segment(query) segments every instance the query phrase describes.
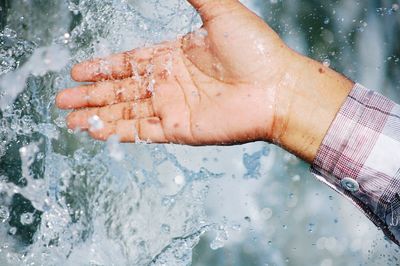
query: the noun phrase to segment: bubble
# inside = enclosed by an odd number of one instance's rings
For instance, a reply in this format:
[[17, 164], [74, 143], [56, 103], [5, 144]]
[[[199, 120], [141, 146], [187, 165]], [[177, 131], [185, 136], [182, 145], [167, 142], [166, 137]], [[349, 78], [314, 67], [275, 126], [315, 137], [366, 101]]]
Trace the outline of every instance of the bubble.
[[251, 222], [251, 218], [249, 216], [245, 216], [244, 219], [245, 221], [250, 223]]
[[324, 24], [327, 25], [330, 23], [330, 17], [329, 19], [328, 17], [324, 19]]
[[261, 210], [261, 215], [264, 220], [268, 220], [272, 217], [273, 213], [271, 209], [269, 208], [265, 208]]
[[166, 233], [164, 234], [169, 234], [171, 230], [170, 226], [167, 224], [162, 224], [161, 227], [161, 232]]
[[32, 224], [34, 220], [34, 216], [33, 213], [23, 213], [20, 217], [20, 221], [22, 225], [28, 225]]
[[331, 65], [331, 61], [328, 59], [324, 59], [323, 62], [323, 66], [329, 68]]

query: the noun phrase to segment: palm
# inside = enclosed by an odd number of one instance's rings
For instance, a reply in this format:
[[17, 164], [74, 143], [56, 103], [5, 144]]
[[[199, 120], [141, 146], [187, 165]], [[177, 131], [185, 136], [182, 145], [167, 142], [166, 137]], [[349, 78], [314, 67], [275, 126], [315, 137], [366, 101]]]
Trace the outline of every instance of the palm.
[[[170, 142], [196, 145], [205, 144], [220, 144], [265, 139], [272, 127], [274, 98], [276, 87], [282, 77], [278, 62], [281, 48], [281, 41], [265, 24], [245, 9], [240, 9], [232, 14], [214, 17], [200, 30], [190, 34], [179, 40], [121, 54], [80, 64], [73, 69], [72, 74], [76, 80], [98, 82], [93, 85], [79, 87], [63, 91], [57, 99], [59, 107], [78, 109], [69, 116], [69, 127], [88, 129], [93, 137], [103, 140], [114, 134], [120, 135], [121, 141], [129, 142], [141, 139], [157, 142]], [[105, 122], [103, 128], [91, 129], [88, 120], [95, 115]]]
[[[160, 117], [165, 136], [168, 141], [191, 144], [205, 144], [228, 143], [260, 139], [266, 128], [255, 128], [261, 124], [268, 128], [269, 121], [256, 122], [257, 119], [266, 119], [260, 115], [261, 111], [252, 107], [260, 105], [256, 102], [263, 97], [262, 90], [257, 90], [250, 81], [240, 80], [228, 71], [232, 70], [219, 62], [203, 62], [204, 58], [216, 58], [210, 48], [204, 49], [203, 44], [199, 46], [195, 45], [190, 48], [194, 50], [179, 49], [173, 50], [173, 62], [170, 74], [166, 76], [155, 72], [155, 76], [162, 76], [155, 85], [155, 92], [152, 99], [155, 114]], [[161, 61], [167, 61], [171, 54], [162, 55], [157, 59]], [[198, 44], [202, 42], [190, 40], [190, 43]], [[198, 52], [204, 53], [201, 55], [189, 55]], [[269, 102], [264, 102], [263, 106], [268, 106]], [[166, 70], [161, 68], [160, 73]], [[196, 51], [198, 47], [200, 51]], [[199, 58], [203, 60], [195, 60]]]

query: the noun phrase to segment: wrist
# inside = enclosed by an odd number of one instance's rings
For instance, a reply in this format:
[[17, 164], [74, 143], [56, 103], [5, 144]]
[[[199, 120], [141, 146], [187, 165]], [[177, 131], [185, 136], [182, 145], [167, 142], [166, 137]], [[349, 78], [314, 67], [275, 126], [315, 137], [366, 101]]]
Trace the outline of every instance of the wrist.
[[353, 82], [340, 74], [318, 62], [295, 53], [291, 69], [283, 79], [277, 92], [275, 106], [275, 114], [273, 128], [273, 137], [272, 141], [299, 157], [310, 163], [312, 163], [323, 140], [329, 128], [353, 86]]

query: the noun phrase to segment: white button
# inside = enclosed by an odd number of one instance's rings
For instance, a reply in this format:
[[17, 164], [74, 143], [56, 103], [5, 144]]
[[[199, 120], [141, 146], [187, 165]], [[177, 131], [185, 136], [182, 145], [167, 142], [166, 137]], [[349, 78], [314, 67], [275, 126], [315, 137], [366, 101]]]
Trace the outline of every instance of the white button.
[[346, 177], [348, 178], [343, 178], [340, 182], [341, 186], [346, 190], [352, 192], [357, 192], [359, 190], [359, 186], [358, 182], [351, 178], [350, 178]]

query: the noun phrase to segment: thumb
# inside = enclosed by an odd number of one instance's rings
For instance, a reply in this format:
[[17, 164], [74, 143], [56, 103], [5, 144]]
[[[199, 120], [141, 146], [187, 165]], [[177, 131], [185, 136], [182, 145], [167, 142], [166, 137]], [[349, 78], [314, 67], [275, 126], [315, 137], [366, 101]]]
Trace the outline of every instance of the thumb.
[[235, 9], [239, 7], [243, 7], [238, 0], [188, 0], [188, 1], [199, 13], [203, 21], [203, 23], [206, 23], [214, 19], [219, 16], [228, 14]]

